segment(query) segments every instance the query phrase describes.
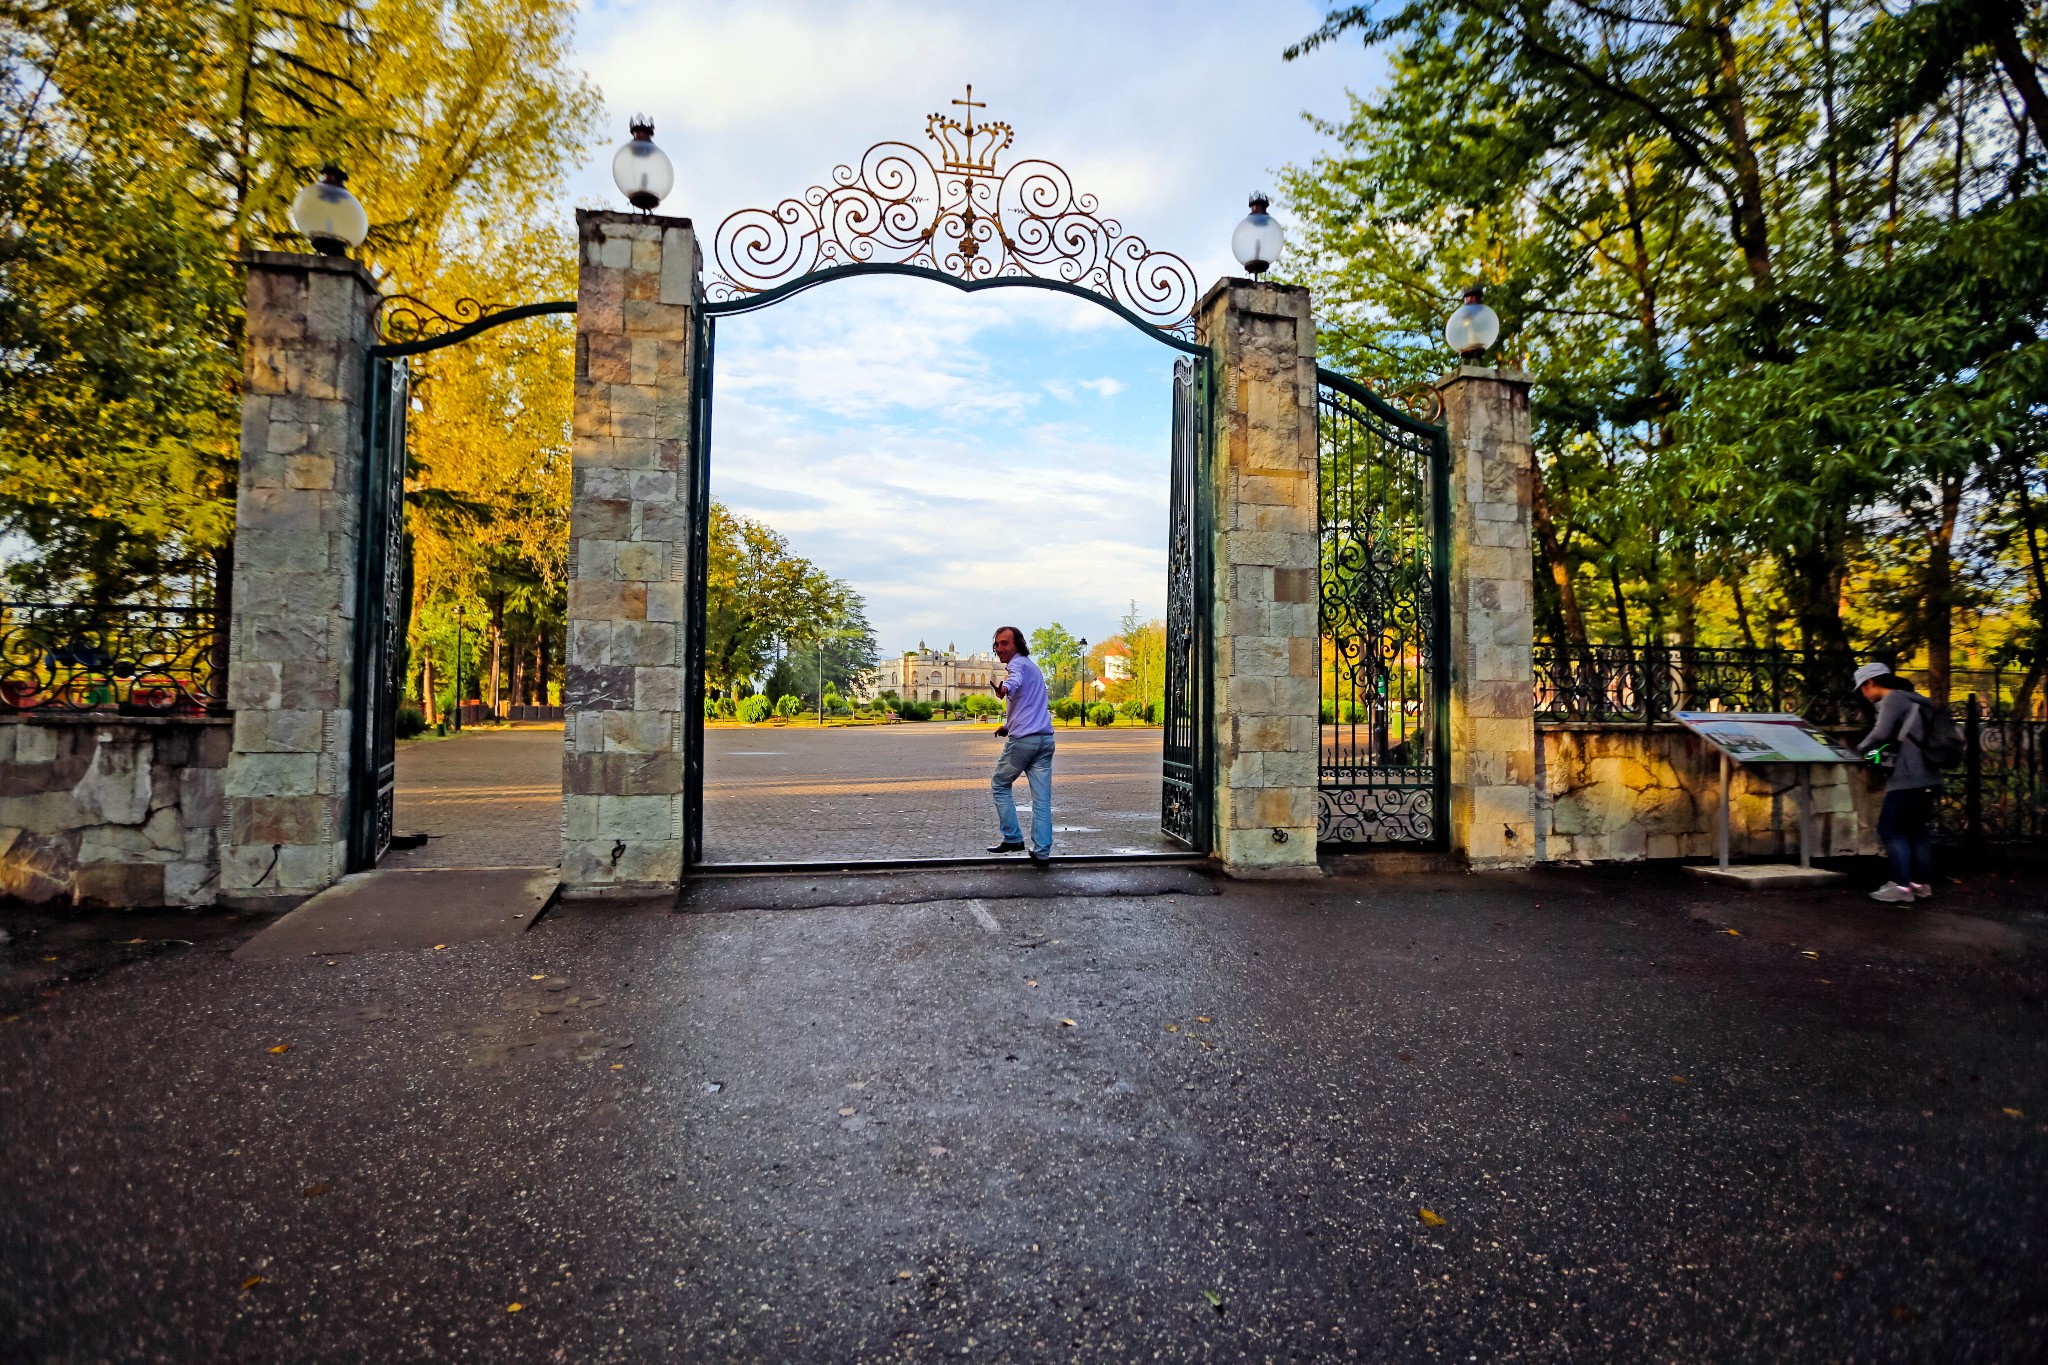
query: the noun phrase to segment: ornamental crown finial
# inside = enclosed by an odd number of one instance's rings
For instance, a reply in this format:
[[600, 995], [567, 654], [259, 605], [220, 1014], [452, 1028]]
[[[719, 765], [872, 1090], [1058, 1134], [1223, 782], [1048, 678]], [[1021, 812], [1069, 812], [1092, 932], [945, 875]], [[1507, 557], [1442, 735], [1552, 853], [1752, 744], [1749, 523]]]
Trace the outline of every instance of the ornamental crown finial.
[[964, 99], [955, 99], [950, 103], [965, 109], [965, 120], [935, 113], [928, 116], [927, 135], [941, 146], [943, 169], [947, 172], [977, 177], [998, 178], [997, 159], [1014, 141], [1014, 131], [1007, 122], [975, 123], [975, 110], [985, 108], [986, 103], [973, 100], [973, 87], [969, 82]]

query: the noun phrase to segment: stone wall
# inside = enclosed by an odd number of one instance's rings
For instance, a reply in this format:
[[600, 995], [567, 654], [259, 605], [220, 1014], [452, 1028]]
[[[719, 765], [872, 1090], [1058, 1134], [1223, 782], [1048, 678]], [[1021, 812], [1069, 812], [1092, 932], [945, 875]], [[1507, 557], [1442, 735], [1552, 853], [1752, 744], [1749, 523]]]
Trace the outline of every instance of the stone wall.
[[229, 756], [231, 722], [225, 718], [106, 718], [80, 715], [0, 716], [0, 897], [27, 902], [130, 907], [213, 904], [219, 890], [219, 830], [224, 818], [223, 775]]
[[[1538, 727], [1536, 857], [1547, 861], [1592, 862], [1717, 856], [1718, 752], [1674, 723], [1654, 726], [1574, 724]], [[1734, 772], [1731, 805], [1731, 855], [1737, 857], [1797, 856], [1799, 826], [1795, 768], [1737, 767]], [[1813, 770], [1815, 856], [1878, 853], [1875, 832], [1883, 787], [1869, 771], [1845, 765], [1816, 765]]]
[[690, 220], [581, 209], [568, 599], [562, 882], [568, 896], [632, 895], [675, 888], [682, 875], [690, 495], [686, 477], [691, 418], [692, 339], [699, 260]]
[[1215, 532], [1213, 541], [1215, 786], [1214, 851], [1233, 875], [1316, 875], [1318, 707], [1317, 380], [1309, 292], [1304, 288], [1226, 278], [1206, 293], [1197, 312], [1202, 334], [1215, 353], [1215, 449], [1211, 463]]

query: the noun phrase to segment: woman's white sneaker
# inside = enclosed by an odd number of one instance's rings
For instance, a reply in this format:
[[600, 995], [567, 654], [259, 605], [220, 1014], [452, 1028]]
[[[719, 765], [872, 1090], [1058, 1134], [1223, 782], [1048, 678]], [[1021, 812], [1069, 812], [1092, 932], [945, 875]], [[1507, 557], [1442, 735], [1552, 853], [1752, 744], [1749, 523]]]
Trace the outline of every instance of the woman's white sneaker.
[[1915, 899], [1915, 895], [1911, 887], [1898, 884], [1894, 882], [1888, 882], [1869, 894], [1870, 898], [1876, 901], [1887, 903], [1912, 903]]
[[1914, 894], [1916, 900], [1926, 900], [1931, 899], [1934, 893], [1931, 884], [1911, 883], [1910, 888]]

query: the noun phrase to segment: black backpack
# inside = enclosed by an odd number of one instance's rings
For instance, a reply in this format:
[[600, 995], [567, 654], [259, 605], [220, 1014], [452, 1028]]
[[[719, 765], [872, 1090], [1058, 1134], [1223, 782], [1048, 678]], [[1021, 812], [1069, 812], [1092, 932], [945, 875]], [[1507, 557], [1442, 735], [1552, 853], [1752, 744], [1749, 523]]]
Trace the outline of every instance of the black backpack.
[[1917, 696], [1915, 700], [1921, 719], [1920, 734], [1915, 738], [1927, 762], [1936, 769], [1949, 769], [1961, 765], [1967, 755], [1963, 734], [1947, 708]]

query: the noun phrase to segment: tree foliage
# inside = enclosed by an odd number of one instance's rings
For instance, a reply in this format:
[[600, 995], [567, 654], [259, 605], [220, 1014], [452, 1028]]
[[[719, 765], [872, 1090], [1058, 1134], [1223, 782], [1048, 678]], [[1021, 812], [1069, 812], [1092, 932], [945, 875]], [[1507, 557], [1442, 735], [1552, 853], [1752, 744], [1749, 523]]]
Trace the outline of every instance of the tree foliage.
[[2045, 468], [2039, 434], [2048, 261], [2039, 176], [2048, 123], [2039, 67], [2048, 28], [2042, 5], [2000, 0], [1939, 0], [1898, 9], [1867, 0], [1797, 0], [1789, 7], [1711, 0], [1416, 0], [1338, 8], [1304, 47], [1355, 35], [1385, 52], [1389, 80], [1325, 128], [1332, 150], [1283, 178], [1306, 239], [1295, 275], [1316, 288], [1325, 350], [1342, 367], [1389, 388], [1435, 377], [1449, 360], [1437, 332], [1466, 282], [1482, 281], [1504, 321], [1499, 356], [1531, 372], [1540, 463], [1535, 512], [1543, 616], [1555, 637], [1926, 650], [1932, 691], [1945, 696], [1956, 650], [2042, 672], [2044, 582], [2034, 573]]
[[286, 217], [291, 198], [328, 160], [342, 163], [370, 215], [371, 235], [360, 255], [386, 289], [451, 303], [478, 216], [507, 239], [551, 196], [594, 123], [597, 94], [568, 64], [574, 8], [560, 0], [169, 0], [141, 7], [96, 0], [0, 0], [0, 368], [0, 527], [26, 537], [32, 551], [9, 571], [18, 586], [110, 597], [169, 591], [224, 574], [233, 518], [241, 361], [241, 252], [303, 248]]

